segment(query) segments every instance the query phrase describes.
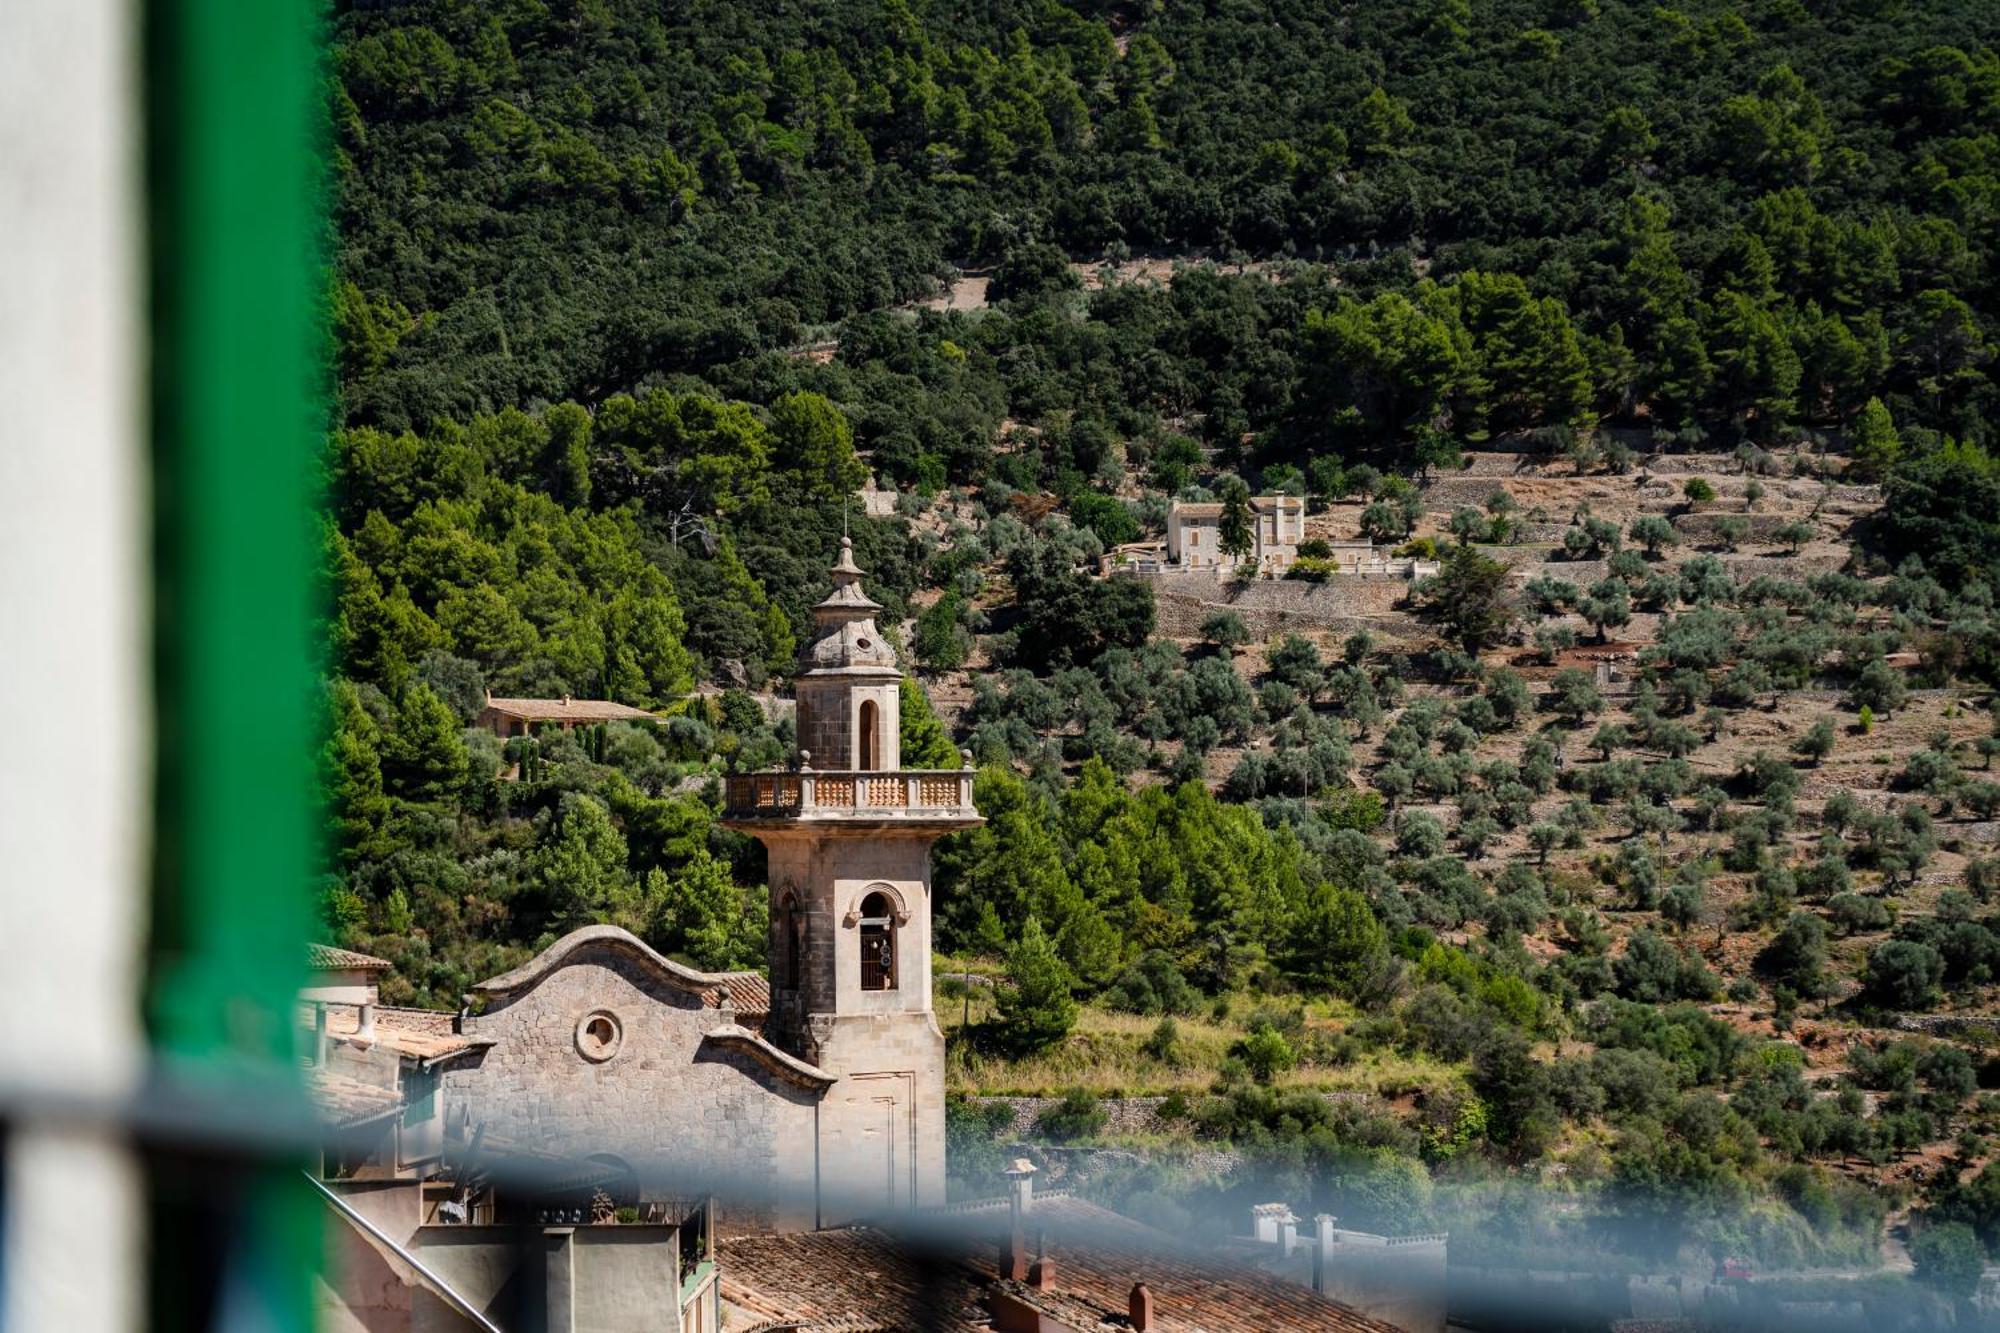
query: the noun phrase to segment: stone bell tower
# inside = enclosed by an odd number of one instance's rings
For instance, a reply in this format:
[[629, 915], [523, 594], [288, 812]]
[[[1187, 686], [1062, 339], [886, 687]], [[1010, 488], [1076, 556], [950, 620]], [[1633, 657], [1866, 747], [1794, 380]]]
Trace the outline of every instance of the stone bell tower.
[[801, 653], [796, 689], [800, 752], [797, 770], [734, 775], [727, 780], [724, 823], [759, 838], [769, 855], [771, 1008], [767, 1036], [838, 1080], [822, 1100], [819, 1116], [819, 1220], [823, 1224], [944, 1201], [944, 1042], [931, 1002], [931, 845], [944, 834], [978, 825], [969, 752], [958, 770], [907, 770], [899, 764], [899, 668], [874, 619], [882, 608], [863, 592], [850, 541], [843, 537], [830, 595], [813, 608], [815, 629]]

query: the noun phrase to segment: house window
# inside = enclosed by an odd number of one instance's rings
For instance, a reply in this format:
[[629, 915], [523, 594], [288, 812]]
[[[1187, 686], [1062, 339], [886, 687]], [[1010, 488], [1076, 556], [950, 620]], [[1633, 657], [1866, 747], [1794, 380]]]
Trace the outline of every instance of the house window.
[[859, 713], [859, 757], [857, 767], [863, 770], [874, 770], [880, 767], [877, 731], [878, 727], [879, 707], [873, 700], [861, 702]]
[[1198, 547], [1200, 544], [1200, 530], [1190, 530], [1188, 535], [1190, 547]]
[[862, 989], [875, 991], [896, 989], [893, 908], [888, 896], [873, 892], [862, 902], [860, 928]]

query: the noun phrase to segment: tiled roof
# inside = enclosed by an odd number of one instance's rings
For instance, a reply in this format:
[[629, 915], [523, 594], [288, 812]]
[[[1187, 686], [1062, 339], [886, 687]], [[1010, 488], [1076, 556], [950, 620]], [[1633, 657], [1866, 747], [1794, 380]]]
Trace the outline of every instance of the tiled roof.
[[504, 698], [494, 697], [487, 700], [485, 707], [494, 712], [531, 721], [568, 721], [657, 720], [656, 716], [644, 710], [615, 702], [598, 700]]
[[[1218, 502], [1177, 502], [1170, 507], [1170, 515], [1190, 517], [1215, 517], [1222, 513], [1224, 506]], [[1268, 512], [1275, 509], [1287, 511], [1303, 508], [1304, 502], [1296, 496], [1253, 496], [1249, 502], [1252, 509], [1261, 512]]]
[[[1154, 1327], [1165, 1333], [1264, 1333], [1268, 1330], [1324, 1330], [1328, 1333], [1394, 1333], [1392, 1327], [1300, 1285], [1192, 1248], [1172, 1236], [1078, 1198], [1037, 1198], [1030, 1213], [1030, 1234], [1045, 1234], [1057, 1268], [1055, 1290], [1087, 1301], [1122, 1321], [1133, 1283], [1144, 1281], [1154, 1297]], [[993, 1272], [990, 1254], [975, 1252], [975, 1266]]]
[[704, 1007], [719, 1008], [721, 994], [726, 992], [740, 1018], [761, 1018], [769, 1014], [771, 1006], [769, 979], [761, 974], [748, 971], [710, 974], [719, 985], [704, 996]]
[[[490, 1039], [473, 1038], [453, 1031], [454, 1015], [448, 1012], [376, 1006], [373, 1044], [419, 1059], [429, 1060], [490, 1044]], [[327, 1004], [327, 1034], [334, 1039], [354, 1040], [359, 1034], [359, 1008], [353, 1005]], [[313, 1021], [309, 1014], [303, 1021], [309, 1027]]]
[[813, 1333], [868, 1329], [924, 1327], [949, 1333], [990, 1328], [982, 1301], [997, 1288], [1069, 1325], [1090, 1332], [1130, 1327], [1125, 1318], [1132, 1286], [1142, 1280], [1154, 1296], [1154, 1328], [1163, 1333], [1279, 1333], [1286, 1330], [1319, 1330], [1328, 1333], [1395, 1333], [1394, 1327], [1280, 1277], [1187, 1246], [1172, 1236], [1082, 1200], [1045, 1194], [1036, 1198], [1028, 1219], [1029, 1240], [1044, 1239], [1056, 1271], [1051, 1291], [1000, 1280], [996, 1264], [1007, 1208], [928, 1213], [911, 1240], [864, 1227], [782, 1236], [743, 1237], [722, 1242], [723, 1294], [754, 1320], [794, 1320]]
[[308, 1095], [323, 1120], [332, 1126], [345, 1128], [388, 1116], [401, 1109], [401, 1096], [396, 1090], [365, 1083], [351, 1077], [329, 1071], [322, 1067], [308, 1067], [303, 1074]]
[[718, 1243], [723, 1299], [744, 1312], [752, 1323], [795, 1326], [813, 1333], [861, 1333], [922, 1328], [937, 1333], [971, 1333], [988, 1327], [980, 1303], [984, 1284], [953, 1256], [932, 1262], [899, 1239], [870, 1228], [852, 1227], [814, 1232], [736, 1237]]
[[307, 947], [309, 967], [318, 970], [390, 970], [394, 965], [384, 959], [321, 943], [309, 943]]

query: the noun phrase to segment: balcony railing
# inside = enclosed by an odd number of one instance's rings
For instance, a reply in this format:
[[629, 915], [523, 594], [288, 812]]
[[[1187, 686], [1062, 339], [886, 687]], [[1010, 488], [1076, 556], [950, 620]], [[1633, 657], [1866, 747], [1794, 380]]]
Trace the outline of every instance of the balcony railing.
[[790, 772], [762, 772], [727, 776], [725, 784], [725, 814], [737, 818], [780, 817], [817, 814], [840, 815], [886, 815], [967, 814], [973, 809], [973, 770], [809, 770]]

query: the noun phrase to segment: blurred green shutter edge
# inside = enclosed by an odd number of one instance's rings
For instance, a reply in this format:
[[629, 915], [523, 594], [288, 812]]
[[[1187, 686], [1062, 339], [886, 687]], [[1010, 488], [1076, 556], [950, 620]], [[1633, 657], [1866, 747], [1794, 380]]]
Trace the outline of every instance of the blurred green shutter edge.
[[[253, 1115], [259, 1098], [295, 1096], [292, 1003], [301, 974], [318, 853], [312, 762], [316, 749], [314, 482], [325, 425], [319, 4], [311, 0], [157, 0], [143, 6], [153, 471], [157, 736], [155, 849], [147, 1019], [157, 1060], [167, 1079]], [[158, 1151], [151, 1162], [153, 1328], [309, 1327], [309, 1274], [319, 1260], [319, 1215], [291, 1161], [202, 1162]]]

